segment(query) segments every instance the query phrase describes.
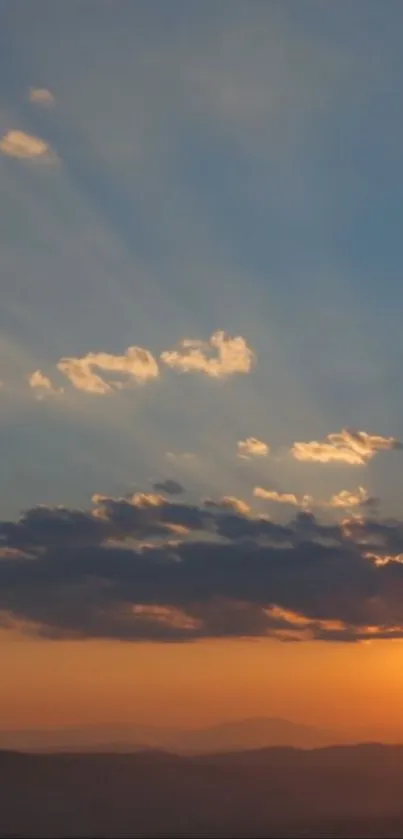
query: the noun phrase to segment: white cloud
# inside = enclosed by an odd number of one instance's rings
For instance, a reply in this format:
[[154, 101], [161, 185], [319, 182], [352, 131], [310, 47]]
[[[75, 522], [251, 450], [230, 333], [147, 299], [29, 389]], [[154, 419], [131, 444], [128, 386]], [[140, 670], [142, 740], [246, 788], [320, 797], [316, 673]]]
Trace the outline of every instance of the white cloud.
[[[143, 383], [151, 379], [158, 377], [159, 373], [158, 365], [151, 353], [145, 349], [133, 346], [128, 348], [123, 355], [114, 355], [106, 352], [90, 353], [82, 357], [72, 357], [62, 358], [57, 365], [58, 369], [68, 378], [75, 388], [92, 393], [101, 394], [111, 393], [134, 382]], [[118, 380], [108, 382], [98, 373], [94, 372], [94, 368], [103, 371], [120, 373], [127, 377], [125, 382]]]
[[231, 337], [223, 331], [216, 331], [207, 342], [194, 339], [182, 339], [179, 350], [164, 351], [161, 355], [162, 362], [180, 372], [200, 372], [214, 378], [223, 378], [236, 373], [245, 374], [250, 372], [255, 356], [245, 339], [241, 336]]
[[255, 497], [271, 502], [286, 504], [298, 507], [305, 508], [311, 507], [326, 508], [346, 509], [357, 506], [365, 505], [373, 501], [366, 490], [361, 486], [355, 491], [343, 490], [331, 496], [330, 500], [325, 502], [315, 502], [311, 495], [304, 495], [299, 497], [293, 493], [288, 493], [278, 492], [274, 490], [267, 490], [261, 487], [256, 487], [253, 492]]
[[243, 500], [233, 496], [224, 496], [218, 501], [213, 501], [208, 499], [204, 502], [207, 507], [217, 508], [221, 508], [225, 510], [230, 510], [237, 513], [241, 515], [249, 515], [251, 507]]
[[253, 492], [254, 496], [271, 502], [280, 503], [306, 508], [312, 504], [313, 500], [311, 496], [305, 495], [299, 498], [293, 493], [282, 493], [280, 492], [267, 490], [261, 487], [256, 487]]
[[326, 463], [338, 461], [347, 463], [351, 465], [364, 465], [372, 458], [377, 451], [403, 448], [402, 444], [393, 437], [383, 437], [379, 435], [372, 435], [364, 431], [343, 429], [339, 432], [327, 435], [323, 441], [295, 442], [292, 447], [291, 452], [294, 458], [301, 461], [312, 461]]
[[63, 392], [62, 389], [58, 389], [54, 386], [49, 377], [44, 374], [41, 370], [35, 370], [29, 377], [29, 386], [33, 389], [39, 391], [39, 396], [42, 397], [46, 393], [51, 394], [55, 394]]
[[51, 91], [45, 88], [41, 88], [31, 87], [29, 90], [29, 101], [36, 104], [47, 106], [54, 104], [55, 98]]
[[[162, 495], [151, 493], [138, 492], [133, 495], [124, 499], [112, 499], [108, 496], [97, 493], [93, 495], [91, 500], [94, 504], [101, 505], [101, 512], [107, 509], [108, 505], [113, 507], [116, 503], [123, 502], [134, 506], [143, 508], [152, 507], [156, 507], [164, 505], [166, 501]], [[93, 515], [100, 517], [100, 510], [96, 509], [93, 513]]]
[[252, 457], [267, 456], [269, 452], [270, 448], [268, 444], [253, 437], [250, 437], [242, 441], [237, 442], [238, 457], [245, 459]]
[[363, 505], [367, 504], [371, 500], [366, 490], [360, 486], [357, 491], [353, 491], [343, 490], [332, 496], [327, 506], [337, 508], [345, 508]]
[[28, 134], [19, 130], [10, 130], [0, 138], [0, 152], [8, 156], [23, 160], [34, 160], [40, 162], [47, 163], [56, 162], [57, 156], [48, 143], [40, 138]]

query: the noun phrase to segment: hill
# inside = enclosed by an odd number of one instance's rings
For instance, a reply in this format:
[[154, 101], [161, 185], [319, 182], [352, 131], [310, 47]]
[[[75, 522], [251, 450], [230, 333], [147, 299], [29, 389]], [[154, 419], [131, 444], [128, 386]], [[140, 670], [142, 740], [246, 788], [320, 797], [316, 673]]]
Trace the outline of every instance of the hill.
[[390, 837], [403, 835], [403, 747], [370, 744], [309, 750], [274, 748], [250, 752], [184, 757], [158, 752], [139, 752], [135, 754], [41, 755], [0, 752], [0, 835], [19, 837], [113, 837], [117, 836], [204, 837], [264, 837], [277, 836]]

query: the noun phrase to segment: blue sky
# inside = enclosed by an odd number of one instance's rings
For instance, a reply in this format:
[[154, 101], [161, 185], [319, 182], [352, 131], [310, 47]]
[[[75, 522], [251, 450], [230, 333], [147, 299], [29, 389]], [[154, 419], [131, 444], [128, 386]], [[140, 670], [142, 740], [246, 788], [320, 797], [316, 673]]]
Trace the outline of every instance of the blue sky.
[[[399, 513], [401, 470], [399, 452], [381, 452], [363, 466], [299, 462], [289, 454], [293, 442], [321, 440], [347, 426], [398, 440], [403, 438], [402, 355], [401, 215], [403, 122], [400, 105], [403, 59], [401, 52], [403, 13], [401, 2], [238, 2], [63, 0], [57, 3], [2, 0], [0, 7], [0, 177], [2, 200], [0, 240], [1, 511], [6, 517], [39, 503], [86, 506], [94, 492], [117, 496], [168, 477], [182, 481], [192, 497], [230, 495], [250, 500], [255, 485], [325, 500], [335, 493], [361, 485], [382, 499], [387, 513]], [[56, 367], [61, 358], [82, 358], [93, 352], [121, 356], [130, 345], [145, 348], [156, 358], [185, 338], [207, 340], [219, 330], [245, 339], [257, 359], [248, 372], [214, 378], [201, 372], [180, 373], [166, 365], [155, 379], [104, 395], [77, 390]], [[3, 142], [17, 130], [46, 144], [46, 153], [18, 158]], [[251, 437], [269, 443], [269, 457], [237, 458], [237, 442]], [[42, 393], [28, 386], [28, 376], [40, 369], [64, 394]], [[49, 91], [52, 101], [32, 97], [32, 89]]]

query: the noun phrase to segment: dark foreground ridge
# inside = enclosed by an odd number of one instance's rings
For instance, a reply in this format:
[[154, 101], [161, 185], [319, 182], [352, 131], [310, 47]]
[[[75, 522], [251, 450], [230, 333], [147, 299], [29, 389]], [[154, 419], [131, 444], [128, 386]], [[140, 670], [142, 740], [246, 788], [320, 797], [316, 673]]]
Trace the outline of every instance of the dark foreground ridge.
[[403, 837], [403, 746], [362, 745], [340, 746], [309, 750], [281, 748], [194, 757], [187, 757], [152, 751], [129, 754], [27, 754], [0, 751], [0, 837], [60, 838], [67, 837], [206, 837], [217, 839], [247, 837], [258, 839], [274, 837], [391, 837]]

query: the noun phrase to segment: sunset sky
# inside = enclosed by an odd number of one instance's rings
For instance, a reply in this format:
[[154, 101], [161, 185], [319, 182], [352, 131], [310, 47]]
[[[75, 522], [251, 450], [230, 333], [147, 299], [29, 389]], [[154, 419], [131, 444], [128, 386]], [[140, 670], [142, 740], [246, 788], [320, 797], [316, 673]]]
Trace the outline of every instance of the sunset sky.
[[199, 725], [239, 717], [273, 715], [330, 728], [403, 740], [403, 526], [402, 509], [403, 423], [402, 142], [403, 8], [401, 0], [340, 2], [327, 0], [0, 0], [0, 488], [0, 649], [2, 665], [0, 729], [112, 722]]

